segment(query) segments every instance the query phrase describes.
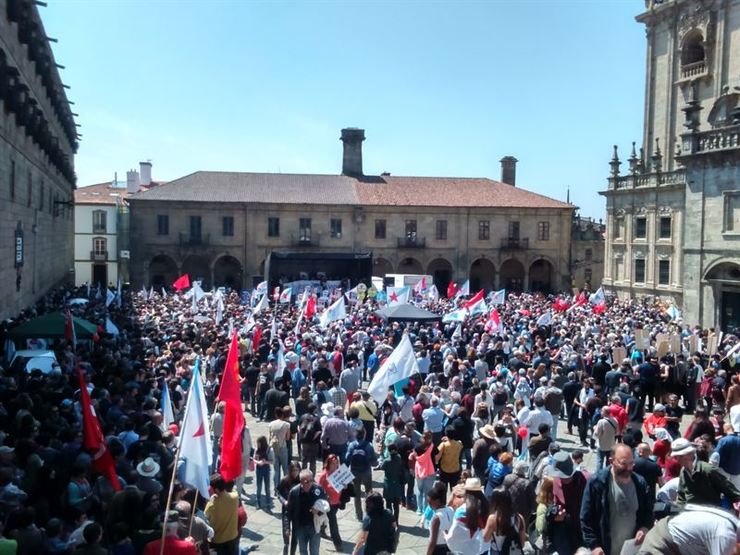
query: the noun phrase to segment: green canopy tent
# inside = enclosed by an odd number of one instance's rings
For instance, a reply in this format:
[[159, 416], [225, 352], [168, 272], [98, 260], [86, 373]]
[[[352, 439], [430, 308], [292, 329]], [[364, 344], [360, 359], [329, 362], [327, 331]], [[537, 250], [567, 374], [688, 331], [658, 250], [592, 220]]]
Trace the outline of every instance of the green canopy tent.
[[[15, 340], [19, 340], [37, 338], [43, 338], [47, 339], [56, 338], [64, 338], [65, 330], [65, 316], [61, 313], [50, 313], [30, 320], [13, 329], [8, 332], [8, 338]], [[90, 322], [81, 318], [73, 317], [75, 332], [77, 340], [90, 340], [97, 331], [97, 326]]]

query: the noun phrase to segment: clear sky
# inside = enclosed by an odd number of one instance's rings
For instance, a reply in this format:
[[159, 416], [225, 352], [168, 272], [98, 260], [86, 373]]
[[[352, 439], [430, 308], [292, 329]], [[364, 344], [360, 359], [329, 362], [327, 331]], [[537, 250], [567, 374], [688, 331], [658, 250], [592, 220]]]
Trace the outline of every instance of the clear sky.
[[385, 1], [263, 2], [198, 0], [49, 0], [49, 7], [39, 7], [48, 35], [60, 41], [52, 45], [76, 113], [83, 137], [76, 160], [79, 187], [126, 176], [124, 172], [151, 158], [154, 180], [170, 180], [198, 170], [340, 174], [341, 168], [340, 128], [352, 126], [365, 128], [364, 163], [365, 174], [500, 177], [499, 159], [506, 154], [518, 157], [517, 186], [565, 200], [567, 186], [584, 216], [604, 217], [604, 201], [596, 192], [605, 189], [612, 144], [618, 144], [626, 159], [631, 141], [640, 141], [643, 118], [645, 31], [633, 18], [645, 8], [642, 0], [519, 1]]

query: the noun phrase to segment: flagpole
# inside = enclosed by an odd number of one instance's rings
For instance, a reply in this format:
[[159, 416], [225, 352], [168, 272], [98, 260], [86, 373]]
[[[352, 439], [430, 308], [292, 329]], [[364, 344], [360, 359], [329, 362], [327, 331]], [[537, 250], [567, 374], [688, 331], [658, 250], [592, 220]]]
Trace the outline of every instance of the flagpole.
[[[176, 451], [173, 465], [172, 474], [169, 485], [167, 500], [165, 507], [164, 514], [160, 547], [160, 555], [164, 555], [164, 550], [166, 534], [167, 515], [170, 509], [174, 489], [174, 485], [176, 478], [177, 467], [183, 442], [183, 433], [181, 432]], [[192, 398], [189, 395], [182, 422], [186, 422], [189, 411]]]
[[199, 495], [199, 491], [196, 487], [195, 494], [195, 496], [193, 502], [188, 531], [188, 536], [189, 538], [192, 534], [192, 530], [198, 499]]

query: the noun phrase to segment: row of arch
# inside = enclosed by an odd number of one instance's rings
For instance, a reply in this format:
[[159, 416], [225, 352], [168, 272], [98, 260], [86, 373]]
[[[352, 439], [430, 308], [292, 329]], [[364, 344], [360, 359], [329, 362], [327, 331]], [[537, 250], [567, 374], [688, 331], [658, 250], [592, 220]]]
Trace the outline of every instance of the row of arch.
[[[226, 286], [239, 289], [244, 285], [243, 268], [239, 260], [230, 255], [223, 255], [217, 258], [211, 263], [207, 257], [196, 255], [187, 256], [179, 265], [169, 255], [159, 254], [151, 259], [148, 270], [149, 283], [156, 288], [171, 285], [178, 276], [186, 273], [190, 275], [191, 280], [200, 280], [206, 287], [217, 286]], [[555, 274], [554, 267], [548, 260], [541, 258], [531, 263], [527, 269], [520, 260], [512, 259], [504, 261], [497, 270], [492, 261], [484, 258], [478, 258], [472, 262], [468, 272], [471, 291], [482, 289], [490, 290], [504, 288], [510, 291], [520, 291], [524, 290], [549, 292], [553, 289]], [[434, 259], [426, 267], [414, 257], [405, 257], [395, 266], [386, 258], [378, 257], [373, 259], [373, 275], [382, 276], [395, 273], [402, 274], [430, 274], [440, 293], [444, 294], [454, 275], [453, 265], [447, 260], [443, 258]]]

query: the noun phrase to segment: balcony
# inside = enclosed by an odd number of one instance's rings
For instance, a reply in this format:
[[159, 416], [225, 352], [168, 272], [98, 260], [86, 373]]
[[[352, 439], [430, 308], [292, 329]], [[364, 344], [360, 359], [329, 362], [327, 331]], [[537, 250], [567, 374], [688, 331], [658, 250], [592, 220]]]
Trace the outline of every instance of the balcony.
[[184, 233], [179, 233], [179, 241], [180, 247], [189, 247], [208, 246], [210, 243], [210, 237], [208, 234], [202, 235], [191, 235]]
[[95, 261], [104, 261], [108, 260], [108, 251], [90, 251], [90, 260]]
[[686, 169], [679, 169], [671, 172], [639, 173], [631, 175], [620, 176], [615, 179], [610, 177], [610, 188], [617, 189], [627, 189], [647, 187], [665, 187], [682, 184], [686, 183]]
[[291, 247], [296, 248], [310, 248], [319, 247], [320, 243], [318, 235], [305, 235], [299, 236], [291, 235], [290, 241]]
[[404, 237], [397, 237], [397, 248], [408, 248], [412, 249], [419, 248], [425, 248], [425, 238], [416, 236], [408, 236]]
[[107, 232], [107, 226], [104, 224], [93, 224], [93, 233], [96, 234], [106, 234]]
[[697, 77], [702, 75], [707, 72], [707, 68], [705, 60], [701, 60], [693, 63], [687, 64], [681, 66], [681, 79], [688, 79]]
[[524, 250], [529, 249], [528, 238], [501, 238], [501, 250]]

